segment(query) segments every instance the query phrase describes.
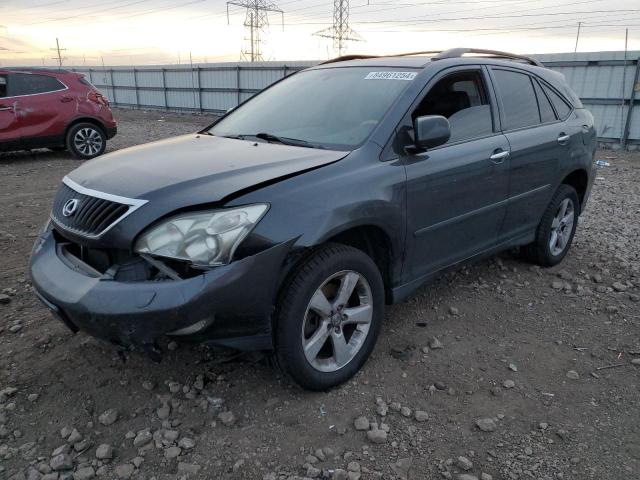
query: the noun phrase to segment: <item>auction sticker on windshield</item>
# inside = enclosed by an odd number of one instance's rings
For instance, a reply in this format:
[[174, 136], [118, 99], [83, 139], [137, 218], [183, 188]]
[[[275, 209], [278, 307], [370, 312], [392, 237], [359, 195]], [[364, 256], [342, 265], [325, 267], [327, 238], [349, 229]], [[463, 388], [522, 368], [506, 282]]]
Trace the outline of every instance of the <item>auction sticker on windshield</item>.
[[409, 81], [414, 79], [417, 74], [416, 72], [389, 71], [379, 71], [377, 72], [372, 72], [368, 73], [365, 77], [366, 80], [402, 80]]

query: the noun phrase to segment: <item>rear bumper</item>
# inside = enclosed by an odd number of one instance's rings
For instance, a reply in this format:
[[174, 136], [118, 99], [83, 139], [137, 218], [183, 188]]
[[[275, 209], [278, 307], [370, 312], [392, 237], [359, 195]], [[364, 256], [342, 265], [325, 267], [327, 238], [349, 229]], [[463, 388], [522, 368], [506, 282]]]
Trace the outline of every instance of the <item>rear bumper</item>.
[[50, 231], [38, 238], [30, 264], [30, 271], [36, 293], [49, 309], [73, 331], [79, 330], [120, 345], [147, 348], [155, 346], [159, 337], [198, 324], [208, 327], [181, 338], [244, 349], [271, 349], [271, 316], [276, 287], [282, 263], [290, 248], [290, 243], [282, 243], [257, 254], [211, 270], [190, 279], [155, 282], [120, 282], [111, 280], [104, 275], [92, 275], [69, 263]]
[[591, 165], [591, 170], [588, 175], [588, 181], [586, 190], [580, 206], [580, 215], [584, 212], [587, 206], [589, 198], [590, 198], [593, 186], [597, 172], [597, 168], [595, 164], [595, 157]]
[[110, 139], [114, 137], [117, 133], [117, 126], [112, 126], [114, 127], [106, 127], [105, 130], [107, 139]]

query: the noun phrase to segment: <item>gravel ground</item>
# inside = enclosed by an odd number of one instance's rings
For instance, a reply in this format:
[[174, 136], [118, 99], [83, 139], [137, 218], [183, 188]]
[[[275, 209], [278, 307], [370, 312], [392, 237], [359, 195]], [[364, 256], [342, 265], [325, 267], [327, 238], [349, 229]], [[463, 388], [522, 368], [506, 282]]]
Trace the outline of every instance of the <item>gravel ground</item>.
[[[81, 334], [72, 335], [42, 307], [31, 292], [26, 265], [35, 235], [47, 216], [52, 198], [62, 176], [79, 164], [65, 155], [44, 151], [0, 155], [0, 468], [0, 478], [37, 480], [106, 478], [162, 479], [193, 478], [281, 479], [301, 477], [351, 479], [575, 479], [626, 480], [640, 477], [640, 154], [597, 152], [612, 165], [599, 170], [589, 207], [583, 216], [572, 249], [562, 265], [549, 269], [536, 269], [509, 252], [450, 274], [425, 287], [404, 303], [386, 308], [386, 323], [372, 358], [353, 381], [328, 393], [309, 393], [290, 385], [258, 355], [236, 356], [199, 347], [176, 346], [160, 364]], [[212, 120], [206, 117], [148, 112], [116, 111], [121, 132], [108, 144], [111, 150], [195, 130]]]

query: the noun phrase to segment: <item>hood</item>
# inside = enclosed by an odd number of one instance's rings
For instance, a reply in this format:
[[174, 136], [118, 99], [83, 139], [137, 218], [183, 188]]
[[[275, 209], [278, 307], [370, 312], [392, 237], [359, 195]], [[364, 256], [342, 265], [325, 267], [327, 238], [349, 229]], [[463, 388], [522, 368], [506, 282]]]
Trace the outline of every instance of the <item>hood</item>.
[[348, 152], [334, 151], [232, 139], [201, 134], [190, 134], [129, 148], [107, 154], [86, 163], [68, 175], [73, 181], [87, 188], [130, 198], [150, 200], [159, 199], [175, 201], [175, 207], [190, 204], [216, 202], [236, 192], [259, 184], [337, 161], [346, 156]]

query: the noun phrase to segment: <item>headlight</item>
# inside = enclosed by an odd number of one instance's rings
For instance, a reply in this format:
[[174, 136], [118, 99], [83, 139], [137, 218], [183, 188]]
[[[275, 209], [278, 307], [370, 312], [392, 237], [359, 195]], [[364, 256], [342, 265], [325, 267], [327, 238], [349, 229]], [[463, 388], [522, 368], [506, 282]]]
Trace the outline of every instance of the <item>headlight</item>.
[[172, 218], [142, 234], [135, 246], [135, 252], [188, 261], [194, 264], [211, 266], [222, 265], [229, 263], [237, 247], [263, 216], [269, 207], [265, 204], [255, 204], [237, 208], [213, 211], [182, 214]]

